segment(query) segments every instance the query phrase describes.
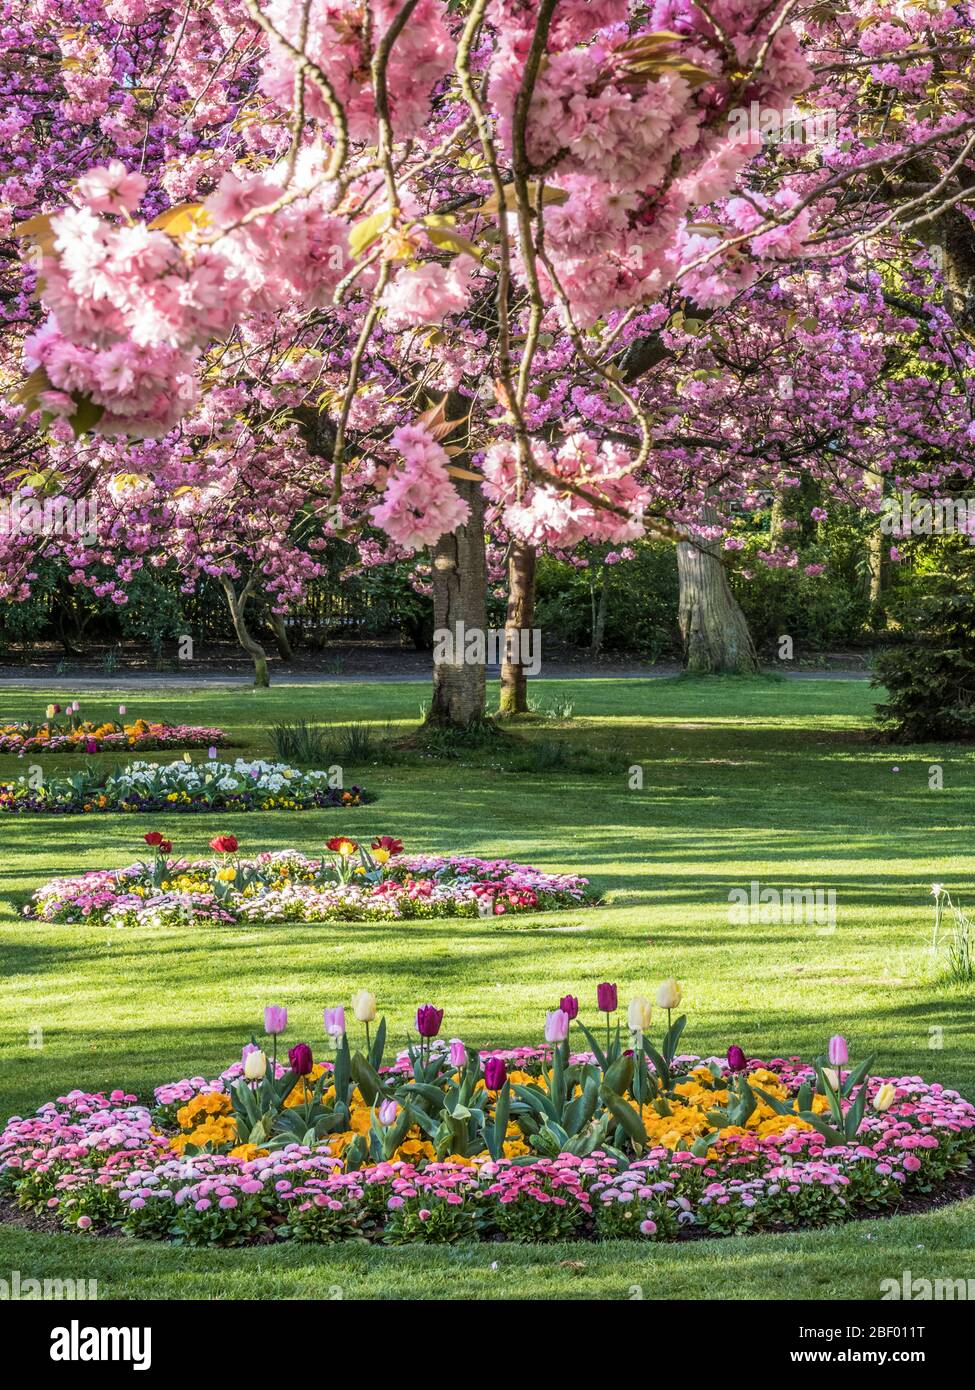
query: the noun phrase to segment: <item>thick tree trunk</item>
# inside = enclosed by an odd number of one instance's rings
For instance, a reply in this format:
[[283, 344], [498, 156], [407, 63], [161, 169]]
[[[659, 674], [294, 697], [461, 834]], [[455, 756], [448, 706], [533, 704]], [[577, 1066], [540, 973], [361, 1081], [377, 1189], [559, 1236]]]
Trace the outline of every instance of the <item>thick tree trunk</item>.
[[522, 644], [530, 642], [534, 619], [536, 556], [535, 548], [512, 539], [508, 559], [508, 601], [505, 626], [505, 645], [501, 663], [499, 712], [508, 715], [527, 712], [527, 674], [521, 658], [526, 649]]
[[[471, 506], [467, 524], [440, 538], [433, 553], [434, 647], [433, 693], [428, 723], [465, 729], [474, 721], [485, 717], [486, 607], [486, 573], [484, 527], [484, 499], [478, 482], [454, 481], [459, 493]], [[443, 660], [438, 637], [450, 633], [449, 651]], [[467, 640], [472, 634], [481, 643], [478, 651]]]
[[254, 686], [259, 687], [268, 687], [270, 683], [266, 653], [247, 628], [244, 610], [253, 588], [251, 581], [246, 583], [239, 596], [235, 590], [232, 580], [227, 576], [221, 576], [221, 582], [227, 601], [236, 635], [240, 645], [252, 659], [255, 673]]
[[732, 673], [749, 674], [758, 671], [758, 662], [753, 642], [743, 613], [731, 591], [724, 566], [711, 549], [699, 543], [680, 542], [677, 546], [679, 589], [679, 623], [684, 645], [684, 663], [686, 671], [702, 674]]

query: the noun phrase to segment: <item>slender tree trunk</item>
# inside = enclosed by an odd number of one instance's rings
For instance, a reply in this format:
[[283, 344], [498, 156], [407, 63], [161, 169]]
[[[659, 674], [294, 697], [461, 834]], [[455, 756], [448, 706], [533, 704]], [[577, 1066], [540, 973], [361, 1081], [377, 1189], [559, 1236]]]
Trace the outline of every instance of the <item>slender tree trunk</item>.
[[247, 601], [253, 591], [253, 583], [249, 579], [238, 596], [230, 578], [224, 574], [220, 581], [223, 588], [231, 615], [236, 636], [240, 645], [252, 659], [255, 673], [254, 686], [259, 687], [268, 687], [270, 683], [266, 652], [249, 631], [245, 617], [245, 609]]
[[[478, 483], [455, 479], [458, 492], [470, 504], [470, 516], [467, 524], [440, 538], [434, 549], [432, 579], [434, 607], [434, 660], [432, 700], [428, 723], [466, 729], [473, 721], [485, 717], [486, 611], [486, 574], [484, 524], [484, 498]], [[448, 659], [442, 659], [437, 634], [450, 633]], [[467, 647], [466, 638], [471, 634], [479, 635], [480, 651]]]
[[599, 657], [603, 645], [608, 605], [609, 589], [609, 580], [605, 566], [603, 566], [597, 600], [594, 605], [590, 647], [590, 657], [594, 660]]
[[[507, 715], [527, 712], [527, 674], [520, 658], [524, 651], [522, 641], [531, 641], [534, 618], [536, 561], [538, 557], [534, 548], [513, 539], [509, 550], [508, 563], [508, 601], [505, 626], [505, 644], [501, 667], [499, 709], [501, 714]], [[522, 640], [521, 633], [528, 633], [529, 637]]]
[[283, 615], [271, 610], [268, 615], [275, 642], [280, 657], [283, 662], [290, 663], [293, 659], [293, 651]]
[[684, 663], [686, 671], [702, 674], [734, 673], [749, 674], [758, 671], [757, 656], [744, 614], [731, 591], [725, 569], [713, 548], [704, 543], [678, 542], [677, 549], [679, 588], [679, 623], [684, 645]]

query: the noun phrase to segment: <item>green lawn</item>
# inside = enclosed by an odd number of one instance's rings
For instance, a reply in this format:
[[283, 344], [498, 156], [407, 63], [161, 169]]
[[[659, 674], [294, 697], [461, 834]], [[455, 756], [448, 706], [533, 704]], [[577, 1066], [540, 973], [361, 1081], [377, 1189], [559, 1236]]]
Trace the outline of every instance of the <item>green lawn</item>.
[[[222, 1068], [257, 1024], [265, 1001], [289, 1003], [293, 1036], [321, 1039], [321, 1009], [363, 986], [375, 991], [395, 1033], [427, 999], [446, 1007], [444, 1030], [478, 1044], [518, 1044], [537, 1039], [543, 1012], [568, 990], [590, 1002], [598, 980], [618, 980], [622, 999], [672, 974], [684, 982], [688, 1046], [705, 1054], [737, 1041], [752, 1053], [812, 1055], [836, 1030], [848, 1034], [858, 1056], [876, 1050], [878, 1071], [923, 1073], [975, 1095], [975, 1025], [971, 991], [937, 982], [925, 954], [932, 880], [971, 903], [975, 884], [975, 752], [962, 747], [890, 749], [869, 741], [873, 692], [860, 681], [663, 681], [538, 682], [540, 704], [574, 700], [571, 721], [527, 721], [526, 738], [565, 740], [587, 757], [586, 767], [526, 775], [494, 748], [453, 759], [347, 768], [378, 800], [352, 812], [155, 817], [180, 852], [201, 851], [215, 831], [234, 830], [245, 851], [294, 845], [312, 851], [331, 833], [396, 834], [412, 849], [499, 854], [587, 874], [605, 897], [599, 909], [500, 922], [150, 931], [42, 927], [17, 920], [31, 889], [49, 876], [130, 861], [147, 826], [139, 816], [0, 817], [0, 1114], [22, 1113], [68, 1088], [122, 1085], [146, 1094], [156, 1082]], [[192, 1253], [136, 1243], [0, 1231], [0, 1269], [99, 1277], [107, 1297], [315, 1296], [334, 1284], [351, 1296], [627, 1296], [635, 1283], [650, 1297], [876, 1297], [884, 1276], [971, 1273], [975, 1202], [933, 1213], [800, 1236], [658, 1246], [490, 1247], [448, 1252], [271, 1248], [247, 1252]], [[421, 683], [277, 687], [269, 692], [194, 690], [81, 697], [83, 714], [139, 713], [223, 725], [251, 752], [269, 755], [268, 725], [295, 717], [408, 729], [428, 691]], [[837, 931], [823, 936], [815, 925], [730, 925], [727, 893], [755, 879], [763, 886], [836, 889]], [[35, 713], [72, 690], [23, 691], [0, 690], [0, 720]], [[944, 769], [944, 790], [929, 790], [930, 764]], [[628, 789], [629, 766], [643, 766], [643, 790]], [[0, 779], [24, 766], [0, 757]]]

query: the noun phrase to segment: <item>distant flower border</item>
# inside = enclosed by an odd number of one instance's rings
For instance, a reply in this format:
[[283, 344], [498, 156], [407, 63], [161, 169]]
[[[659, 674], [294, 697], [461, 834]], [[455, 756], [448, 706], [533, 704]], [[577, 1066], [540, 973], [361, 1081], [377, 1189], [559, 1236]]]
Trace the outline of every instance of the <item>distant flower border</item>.
[[369, 848], [344, 835], [331, 838], [318, 858], [291, 849], [241, 857], [237, 837], [226, 833], [211, 840], [214, 858], [188, 860], [173, 856], [173, 844], [156, 831], [144, 836], [153, 857], [116, 870], [93, 870], [79, 876], [53, 880], [37, 890], [23, 914], [45, 922], [115, 926], [154, 926], [277, 922], [380, 921], [453, 917], [492, 918], [521, 913], [589, 906], [596, 900], [585, 877], [552, 873], [509, 861], [468, 856], [405, 855], [402, 842], [390, 836], [377, 837]]
[[104, 751], [153, 751], [163, 749], [223, 748], [229, 744], [228, 734], [220, 728], [185, 724], [171, 725], [164, 722], [139, 718], [126, 722], [127, 709], [125, 705], [118, 706], [119, 720], [82, 720], [78, 701], [63, 707], [58, 703], [48, 705], [44, 722], [16, 721], [0, 725], [0, 754], [23, 756], [28, 753], [75, 752], [91, 755]]
[[870, 1077], [867, 1060], [847, 1072], [845, 1039], [831, 1038], [828, 1055], [807, 1066], [798, 1058], [750, 1059], [735, 1045], [722, 1060], [675, 1052], [686, 1019], [671, 1020], [670, 1009], [681, 988], [668, 980], [656, 994], [669, 1019], [659, 1052], [644, 1037], [653, 1006], [638, 995], [627, 1012], [634, 1048], [623, 1049], [614, 985], [601, 985], [598, 1007], [606, 1016], [607, 1048], [579, 1021], [590, 1050], [572, 1053], [567, 1038], [579, 1001], [566, 995], [544, 1021], [549, 1045], [478, 1053], [439, 1038], [445, 1010], [424, 1004], [415, 1013], [416, 1041], [384, 1067], [385, 1019], [376, 1026], [376, 999], [363, 989], [352, 1000], [352, 1013], [366, 1035], [363, 1051], [350, 1048], [344, 1007], [326, 1008], [323, 1020], [335, 1054], [316, 1063], [306, 1042], [290, 1047], [287, 1067], [277, 1062], [276, 1045], [288, 1022], [286, 1008], [268, 1005], [264, 1028], [274, 1045], [271, 1058], [252, 1040], [238, 1061], [212, 1081], [199, 1076], [156, 1087], [151, 1106], [121, 1088], [107, 1095], [76, 1090], [42, 1106], [32, 1118], [13, 1117], [0, 1136], [0, 1198], [70, 1230], [112, 1232], [203, 1247], [293, 1240], [326, 1243], [350, 1240], [391, 1244], [620, 1238], [662, 1239], [810, 1228], [896, 1211], [906, 1200], [935, 1203], [970, 1177], [975, 1144], [975, 1107], [953, 1090], [917, 1077]]
[[87, 765], [75, 772], [49, 777], [37, 784], [33, 778], [21, 777], [14, 782], [0, 783], [0, 812], [19, 814], [62, 814], [103, 812], [148, 813], [166, 810], [178, 812], [299, 810], [354, 807], [372, 799], [361, 786], [340, 787], [340, 769], [302, 770], [284, 764], [238, 758], [231, 764], [212, 759], [194, 762], [187, 753], [182, 760], [164, 764], [137, 760], [107, 772]]

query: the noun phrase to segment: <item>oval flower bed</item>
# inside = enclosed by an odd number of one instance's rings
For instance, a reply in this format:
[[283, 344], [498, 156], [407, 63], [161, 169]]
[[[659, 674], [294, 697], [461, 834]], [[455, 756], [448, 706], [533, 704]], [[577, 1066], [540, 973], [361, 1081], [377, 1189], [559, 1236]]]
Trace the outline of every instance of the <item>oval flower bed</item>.
[[237, 837], [222, 834], [211, 841], [213, 860], [184, 860], [172, 855], [173, 845], [156, 831], [144, 836], [154, 857], [117, 870], [95, 870], [76, 877], [53, 880], [36, 891], [24, 914], [47, 922], [158, 926], [195, 922], [214, 923], [347, 920], [378, 921], [412, 918], [495, 916], [584, 905], [594, 901], [584, 877], [554, 874], [505, 860], [485, 860], [468, 856], [404, 855], [402, 842], [390, 836], [377, 837], [370, 850], [347, 837], [333, 837], [320, 857], [309, 857], [295, 850], [262, 853], [252, 858], [239, 857]]
[[[273, 1005], [264, 1012], [271, 1057], [254, 1042], [218, 1079], [195, 1077], [159, 1086], [148, 1106], [124, 1090], [94, 1094], [76, 1090], [42, 1106], [33, 1118], [11, 1118], [0, 1138], [0, 1194], [13, 1206], [79, 1231], [103, 1230], [197, 1245], [234, 1245], [266, 1240], [414, 1242], [455, 1242], [481, 1239], [656, 1238], [802, 1228], [892, 1211], [907, 1200], [939, 1200], [969, 1172], [975, 1148], [975, 1108], [953, 1091], [915, 1076], [884, 1079], [868, 1075], [869, 1059], [849, 1070], [845, 1040], [832, 1038], [828, 1055], [807, 1066], [796, 1057], [762, 1062], [732, 1046], [724, 1060], [676, 1053], [684, 1018], [670, 1024], [658, 1050], [645, 1038], [653, 1010], [639, 997], [629, 1007], [632, 1048], [624, 1048], [614, 986], [599, 987], [606, 1032], [579, 1024], [587, 1049], [571, 1052], [567, 1035], [579, 1002], [567, 995], [545, 1020], [546, 1046], [479, 1053], [438, 1039], [445, 1011], [424, 1004], [416, 1012], [417, 1039], [388, 1066], [383, 1065], [386, 1021], [375, 1027], [375, 999], [363, 990], [352, 1000], [360, 1044], [352, 1050], [343, 1007], [324, 1010], [330, 1056], [317, 1063], [305, 1042], [290, 1047], [287, 1067], [276, 1062], [277, 1040], [287, 1026], [287, 1010]], [[669, 1012], [680, 991], [671, 980], [657, 994]]]
[[347, 789], [332, 785], [337, 770], [300, 770], [284, 764], [239, 758], [229, 764], [212, 759], [194, 763], [187, 754], [184, 759], [166, 764], [134, 761], [107, 774], [87, 768], [74, 773], [49, 778], [36, 788], [27, 777], [0, 786], [0, 810], [11, 813], [144, 812], [167, 810], [186, 812], [225, 809], [237, 811], [299, 810], [357, 806], [369, 798], [358, 785]]
[[48, 705], [43, 723], [24, 721], [0, 725], [0, 753], [10, 753], [22, 756], [27, 753], [78, 751], [89, 755], [105, 750], [142, 750], [212, 748], [227, 745], [227, 734], [219, 728], [184, 724], [174, 725], [139, 718], [125, 723], [126, 706], [119, 706], [119, 722], [82, 720], [77, 702], [73, 702], [63, 711], [59, 704]]

